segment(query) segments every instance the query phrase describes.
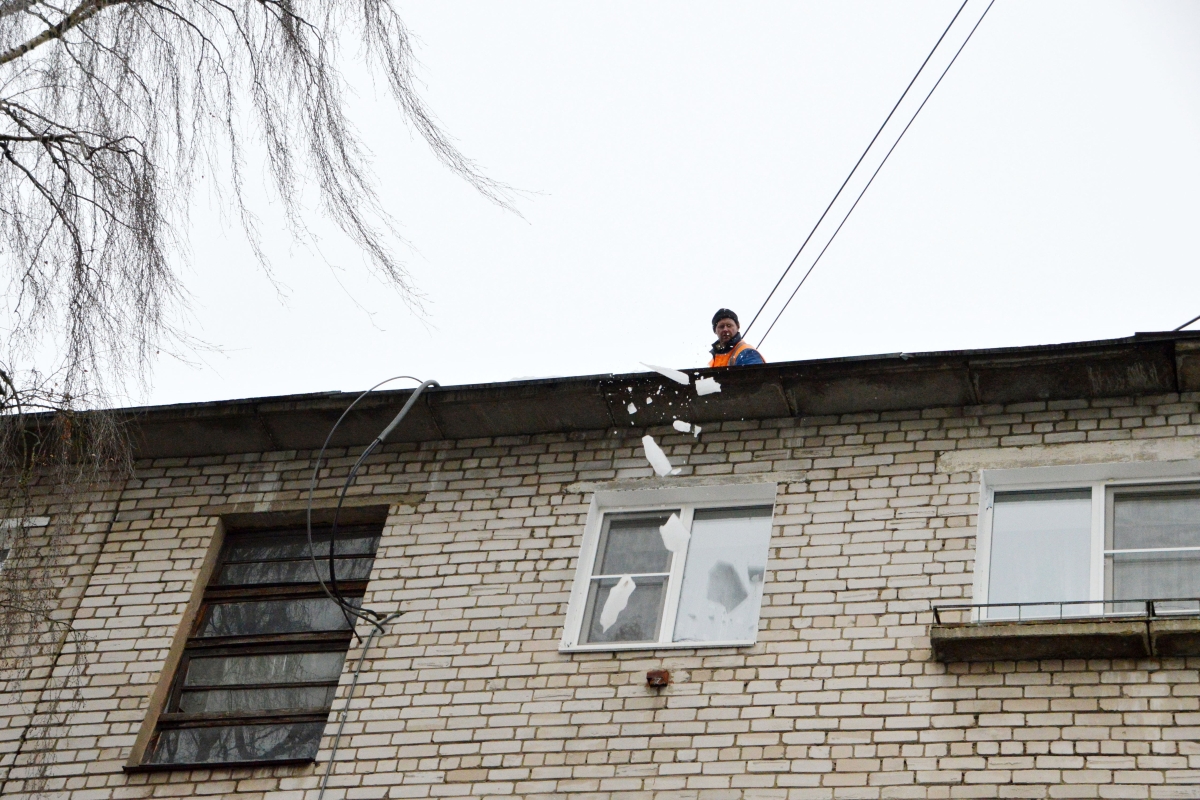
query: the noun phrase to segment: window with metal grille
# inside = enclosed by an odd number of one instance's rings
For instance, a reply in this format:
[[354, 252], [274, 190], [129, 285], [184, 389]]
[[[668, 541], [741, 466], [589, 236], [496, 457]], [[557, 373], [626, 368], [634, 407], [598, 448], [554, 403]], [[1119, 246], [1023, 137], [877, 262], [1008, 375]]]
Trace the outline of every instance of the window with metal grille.
[[304, 528], [229, 532], [175, 674], [166, 707], [159, 719], [146, 763], [150, 765], [205, 765], [298, 762], [314, 760], [351, 639], [354, 617], [327, 596], [316, 577], [335, 584], [338, 592], [354, 605], [361, 604], [381, 533], [379, 524], [339, 528], [335, 539], [327, 531], [313, 532], [317, 564], [314, 569]]

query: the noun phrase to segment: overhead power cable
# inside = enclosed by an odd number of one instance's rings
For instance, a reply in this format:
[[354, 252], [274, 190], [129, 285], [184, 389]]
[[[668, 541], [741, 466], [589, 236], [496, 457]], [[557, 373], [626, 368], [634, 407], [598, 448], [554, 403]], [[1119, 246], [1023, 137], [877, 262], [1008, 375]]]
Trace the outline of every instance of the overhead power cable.
[[1190, 325], [1200, 320], [1200, 316], [1196, 316], [1173, 330], [1175, 332], [1181, 331], [1186, 328]]
[[860, 156], [796, 253], [742, 334], [747, 335], [819, 227], [889, 122], [969, 1], [964, 0], [957, 11], [904, 90]]
[[782, 307], [759, 342], [760, 347], [792, 301], [801, 287], [813, 271], [863, 197], [886, 162], [940, 84], [988, 13], [996, 0], [990, 0], [987, 6], [924, 99], [860, 192], [832, 235]]

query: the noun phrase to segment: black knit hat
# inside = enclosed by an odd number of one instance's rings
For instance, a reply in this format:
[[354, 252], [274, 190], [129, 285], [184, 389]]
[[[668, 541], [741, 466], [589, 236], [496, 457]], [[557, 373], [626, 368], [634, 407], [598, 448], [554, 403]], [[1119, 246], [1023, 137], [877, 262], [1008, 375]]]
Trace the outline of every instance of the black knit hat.
[[732, 310], [725, 308], [720, 308], [714, 315], [712, 321], [712, 325], [714, 332], [719, 321], [723, 319], [732, 319], [740, 328], [740, 323], [736, 314]]

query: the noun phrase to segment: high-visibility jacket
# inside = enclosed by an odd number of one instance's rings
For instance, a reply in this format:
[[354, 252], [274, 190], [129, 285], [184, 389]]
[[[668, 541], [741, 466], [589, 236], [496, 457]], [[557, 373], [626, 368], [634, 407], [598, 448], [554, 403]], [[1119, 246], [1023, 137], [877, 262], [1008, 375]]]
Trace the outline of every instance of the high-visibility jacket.
[[735, 345], [726, 353], [713, 353], [713, 356], [708, 366], [711, 368], [716, 367], [726, 367], [732, 365], [736, 365], [738, 357], [743, 351], [750, 350], [759, 356], [759, 360], [753, 363], [761, 363], [764, 361], [754, 348], [747, 342], [739, 338]]

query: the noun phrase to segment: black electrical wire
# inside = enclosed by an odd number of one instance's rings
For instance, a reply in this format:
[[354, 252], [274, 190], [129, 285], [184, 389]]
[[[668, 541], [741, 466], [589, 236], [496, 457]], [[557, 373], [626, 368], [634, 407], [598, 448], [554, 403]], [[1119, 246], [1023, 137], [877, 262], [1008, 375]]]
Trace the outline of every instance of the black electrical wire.
[[1181, 331], [1185, 328], [1194, 323], [1200, 320], [1200, 316], [1196, 316], [1183, 324], [1174, 329], [1173, 328], [1173, 332], [1177, 332]]
[[894, 114], [965, 7], [970, 0], [965, 0], [959, 8], [902, 93], [900, 97], [876, 132], [815, 224], [767, 297], [743, 332], [743, 336], [747, 335], [819, 227]]
[[[342, 413], [329, 431], [315, 462], [308, 497], [306, 513], [306, 534], [310, 558], [313, 564], [314, 574], [326, 595], [338, 605], [352, 632], [357, 636], [354, 623], [350, 618], [361, 619], [366, 616], [337, 592], [332, 592], [320, 574], [320, 566], [316, 560], [315, 547], [312, 534], [312, 502], [322, 460], [330, 442], [336, 431], [345, 418], [362, 399], [390, 381], [405, 379], [420, 381], [412, 376], [395, 376], [379, 383], [360, 394]], [[330, 535], [332, 556], [334, 537]], [[331, 576], [334, 570], [333, 564], [330, 563]]]
[[[328, 597], [338, 604], [354, 636], [361, 640], [350, 617], [366, 621], [372, 626], [355, 666], [351, 683], [344, 703], [339, 712], [339, 721], [328, 762], [319, 786], [318, 800], [324, 799], [351, 703], [371, 644], [375, 637], [384, 633], [387, 625], [401, 616], [403, 612], [398, 610], [387, 614], [370, 609], [357, 607], [347, 601], [337, 589], [334, 557], [338, 517], [348, 491], [358, 471], [366, 460], [403, 420], [426, 388], [440, 386], [433, 380], [422, 381], [412, 376], [397, 376], [381, 382], [360, 394], [344, 411], [330, 430], [315, 461], [308, 496], [306, 519], [306, 534], [315, 576]], [[344, 419], [363, 398], [389, 382], [402, 379], [414, 380], [419, 383], [400, 411], [384, 429], [364, 450], [350, 470], [339, 492], [330, 531], [329, 569], [331, 587], [321, 577], [312, 536], [312, 503], [322, 459], [336, 431]]]
[[342, 737], [350, 706], [364, 666], [365, 659], [374, 638], [382, 632], [383, 626], [399, 616], [401, 612], [396, 612], [382, 619], [379, 624], [370, 631], [355, 666], [350, 686], [344, 703], [339, 712], [339, 721], [332, 744], [330, 755], [319, 788], [317, 800], [323, 800]]
[[805, 282], [847, 221], [878, 174], [907, 131], [938, 87], [985, 17], [996, 0], [990, 0], [988, 5], [935, 83], [871, 176], [846, 214], [828, 241], [778, 313], [759, 342], [760, 347]]
[[[360, 394], [344, 411], [330, 430], [315, 461], [308, 496], [306, 515], [306, 531], [309, 553], [315, 576], [327, 596], [339, 606], [353, 634], [358, 637], [352, 618], [366, 621], [380, 631], [385, 623], [395, 615], [387, 615], [370, 609], [358, 607], [346, 600], [337, 588], [335, 551], [336, 533], [338, 517], [348, 491], [360, 468], [379, 445], [383, 443], [409, 412], [422, 392], [427, 388], [439, 386], [438, 382], [432, 380], [422, 381], [412, 376], [397, 376], [383, 381]], [[322, 460], [337, 429], [347, 416], [363, 398], [389, 382], [402, 379], [419, 381], [419, 386], [414, 390], [401, 410], [385, 428], [367, 447], [356, 461], [339, 491], [331, 527], [328, 560], [330, 580], [328, 584], [321, 576], [312, 535], [312, 512], [313, 500]]]
[[[426, 388], [439, 386], [437, 381], [423, 381], [414, 391], [400, 411], [387, 427], [372, 441], [359, 457], [347, 476], [339, 493], [331, 526], [331, 540], [329, 557], [330, 573], [330, 582], [334, 594], [341, 597], [337, 587], [335, 570], [334, 549], [338, 518], [345, 499], [358, 471], [377, 447], [381, 445], [391, 433], [406, 416], [421, 394]], [[361, 609], [362, 613], [371, 615], [378, 619], [384, 615], [369, 609]]]
[[317, 578], [326, 594], [338, 604], [353, 632], [355, 627], [350, 620], [351, 616], [366, 621], [381, 631], [382, 621], [386, 617], [382, 613], [356, 606], [346, 600], [337, 588], [334, 556], [338, 516], [349, 489], [358, 471], [372, 453], [390, 434], [410, 410], [424, 389], [438, 385], [436, 381], [425, 381], [420, 383], [401, 410], [391, 422], [368, 446], [359, 457], [348, 474], [339, 493], [331, 527], [329, 561], [331, 587], [326, 585], [319, 573], [311, 537], [311, 517], [312, 501], [321, 460], [330, 440], [345, 417], [363, 397], [392, 380], [402, 379], [419, 380], [410, 376], [399, 376], [382, 382], [363, 393], [346, 409], [330, 431], [314, 466], [313, 480], [310, 485], [307, 520], [307, 530], [310, 552]]

